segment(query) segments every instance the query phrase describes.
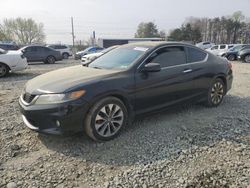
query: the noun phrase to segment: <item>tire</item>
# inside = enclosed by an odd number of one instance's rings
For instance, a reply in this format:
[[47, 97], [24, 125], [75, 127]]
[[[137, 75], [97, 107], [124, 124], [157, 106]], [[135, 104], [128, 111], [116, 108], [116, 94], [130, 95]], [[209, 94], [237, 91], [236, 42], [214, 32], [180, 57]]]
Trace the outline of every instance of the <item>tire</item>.
[[54, 56], [49, 56], [46, 58], [46, 62], [49, 64], [54, 64], [56, 60]]
[[250, 54], [246, 55], [244, 58], [244, 62], [246, 63], [250, 63]]
[[231, 54], [226, 58], [230, 61], [235, 61], [236, 60], [236, 56], [232, 54]]
[[208, 91], [207, 98], [205, 104], [206, 106], [211, 107], [216, 107], [220, 105], [223, 100], [224, 96], [226, 92], [226, 89], [225, 84], [222, 79], [218, 78], [212, 82], [212, 83]]
[[0, 78], [3, 77], [7, 76], [9, 73], [9, 67], [6, 65], [2, 63], [0, 63]]
[[69, 58], [69, 54], [68, 53], [64, 53], [62, 54], [63, 58], [64, 59], [68, 59]]
[[91, 138], [96, 141], [108, 141], [118, 136], [122, 129], [123, 128], [124, 128], [128, 121], [128, 112], [126, 107], [122, 101], [117, 98], [113, 97], [107, 97], [97, 102], [92, 106], [85, 119], [84, 124], [84, 128], [87, 135]]

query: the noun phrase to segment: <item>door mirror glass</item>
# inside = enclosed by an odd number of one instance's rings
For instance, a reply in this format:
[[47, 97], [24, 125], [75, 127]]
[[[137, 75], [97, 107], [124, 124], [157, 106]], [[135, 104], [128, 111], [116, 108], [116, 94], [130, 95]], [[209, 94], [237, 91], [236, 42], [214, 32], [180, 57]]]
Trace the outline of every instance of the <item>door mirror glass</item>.
[[146, 64], [142, 70], [144, 72], [159, 72], [161, 69], [161, 67], [159, 63], [150, 63]]

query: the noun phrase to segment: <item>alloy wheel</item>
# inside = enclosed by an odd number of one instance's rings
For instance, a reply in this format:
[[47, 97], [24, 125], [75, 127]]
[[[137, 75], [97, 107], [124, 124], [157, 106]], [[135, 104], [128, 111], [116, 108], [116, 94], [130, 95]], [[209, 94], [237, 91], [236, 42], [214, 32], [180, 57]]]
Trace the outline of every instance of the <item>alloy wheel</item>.
[[49, 64], [53, 64], [55, 61], [54, 57], [50, 56], [47, 58], [47, 60]]
[[109, 137], [115, 135], [119, 130], [122, 126], [124, 119], [124, 114], [121, 107], [119, 105], [115, 104], [108, 104], [103, 107], [100, 110], [97, 114], [95, 120], [95, 128], [97, 132], [100, 136], [107, 137]]
[[212, 103], [216, 105], [220, 103], [222, 101], [224, 93], [224, 87], [222, 83], [220, 82], [215, 82], [212, 88], [211, 93], [211, 99]]

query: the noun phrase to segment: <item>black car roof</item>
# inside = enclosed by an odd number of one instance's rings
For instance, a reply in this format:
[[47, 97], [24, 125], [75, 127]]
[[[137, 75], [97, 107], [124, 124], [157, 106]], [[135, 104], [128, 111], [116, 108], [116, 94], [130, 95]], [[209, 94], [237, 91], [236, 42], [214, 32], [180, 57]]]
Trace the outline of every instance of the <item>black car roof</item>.
[[156, 47], [167, 45], [186, 45], [190, 46], [195, 47], [195, 46], [188, 43], [180, 42], [175, 42], [159, 41], [150, 41], [148, 42], [139, 42], [127, 44], [120, 46], [123, 47], [135, 47], [137, 46], [144, 47], [152, 49]]

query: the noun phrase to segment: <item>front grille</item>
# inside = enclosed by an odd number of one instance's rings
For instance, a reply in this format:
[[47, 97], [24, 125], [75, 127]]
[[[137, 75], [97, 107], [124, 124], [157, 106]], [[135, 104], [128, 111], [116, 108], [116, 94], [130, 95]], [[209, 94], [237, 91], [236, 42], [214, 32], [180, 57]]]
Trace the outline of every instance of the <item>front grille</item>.
[[36, 95], [32, 95], [28, 93], [25, 93], [23, 96], [23, 100], [27, 103], [31, 103], [33, 99], [34, 99]]

